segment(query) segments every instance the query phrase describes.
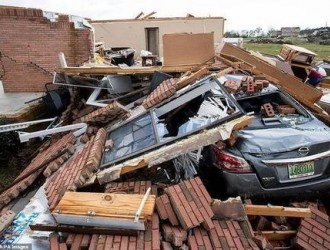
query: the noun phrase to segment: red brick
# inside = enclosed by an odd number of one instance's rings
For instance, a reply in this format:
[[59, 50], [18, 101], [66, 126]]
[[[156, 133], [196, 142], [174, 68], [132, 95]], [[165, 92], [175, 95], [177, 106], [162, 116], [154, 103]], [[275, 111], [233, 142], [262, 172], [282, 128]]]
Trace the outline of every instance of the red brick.
[[228, 229], [223, 229], [224, 234], [226, 239], [229, 246], [230, 247], [231, 247], [235, 248], [235, 244], [231, 235], [230, 234]]
[[307, 235], [311, 238], [312, 238], [321, 244], [323, 243], [323, 239], [322, 238], [311, 231], [303, 227], [299, 230], [303, 233]]
[[322, 231], [317, 228], [314, 227], [312, 231], [316, 234], [324, 239], [326, 239], [330, 238], [330, 235], [329, 235]]
[[310, 250], [314, 250], [314, 249], [316, 250], [316, 248], [312, 247], [309, 243], [306, 242], [301, 239], [298, 238], [296, 241], [296, 244], [303, 248], [303, 249]]
[[164, 220], [168, 219], [168, 215], [166, 210], [165, 207], [165, 206], [162, 201], [161, 197], [157, 197], [156, 200], [156, 208], [160, 218], [163, 220]]
[[[326, 221], [328, 221], [329, 223], [329, 216], [317, 209], [312, 206], [310, 206], [311, 212], [316, 215], [320, 217]], [[329, 224], [330, 227], [330, 222]]]
[[175, 185], [174, 188], [180, 199], [186, 211], [189, 216], [189, 218], [194, 226], [198, 226], [200, 224], [195, 215], [192, 209], [182, 191], [179, 185]]
[[113, 235], [110, 235], [106, 236], [104, 248], [107, 249], [111, 249], [113, 244], [114, 237]]
[[237, 249], [244, 249], [244, 248], [239, 237], [234, 237], [233, 239], [235, 243]]
[[234, 227], [231, 221], [226, 221], [226, 223], [230, 232], [231, 236], [234, 237], [238, 237], [238, 236]]
[[309, 239], [309, 244], [318, 249], [323, 249], [323, 240], [322, 243], [320, 243], [312, 238]]
[[59, 248], [58, 235], [54, 233], [52, 233], [52, 235], [51, 233], [49, 237], [50, 245], [50, 249], [53, 250], [59, 250]]
[[169, 196], [171, 200], [171, 203], [180, 221], [181, 225], [184, 229], [188, 229], [193, 227], [193, 225], [190, 219], [190, 217], [187, 213], [176, 192], [173, 186], [166, 188], [166, 191]]
[[128, 247], [128, 241], [129, 237], [127, 236], [122, 236], [122, 238], [120, 246], [120, 250], [129, 250]]
[[306, 242], [308, 242], [309, 238], [307, 235], [301, 232], [298, 232], [296, 236], [298, 238], [300, 238]]
[[191, 250], [198, 250], [198, 247], [196, 239], [193, 235], [192, 235], [188, 237], [188, 246], [189, 246]]

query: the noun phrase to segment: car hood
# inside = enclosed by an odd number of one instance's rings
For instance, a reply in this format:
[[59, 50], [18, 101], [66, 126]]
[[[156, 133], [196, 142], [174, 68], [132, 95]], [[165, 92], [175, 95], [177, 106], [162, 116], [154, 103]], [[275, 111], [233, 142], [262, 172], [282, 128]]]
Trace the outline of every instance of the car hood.
[[313, 121], [308, 123], [308, 125], [302, 125], [294, 127], [270, 128], [265, 129], [241, 130], [238, 135], [236, 146], [243, 153], [260, 153], [264, 154], [273, 153], [279, 153], [291, 151], [304, 146], [326, 142], [330, 142], [330, 129], [326, 126], [317, 121]]

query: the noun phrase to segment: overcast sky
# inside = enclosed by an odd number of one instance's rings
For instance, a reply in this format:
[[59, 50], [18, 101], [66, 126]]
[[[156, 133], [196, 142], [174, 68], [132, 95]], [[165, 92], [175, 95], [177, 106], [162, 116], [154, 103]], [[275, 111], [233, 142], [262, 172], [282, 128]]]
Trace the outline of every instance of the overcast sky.
[[278, 29], [284, 26], [300, 26], [302, 29], [307, 27], [311, 28], [330, 25], [330, 0], [317, 1], [305, 0], [211, 0], [207, 1], [197, 0], [106, 0], [0, 0], [0, 5], [4, 5], [39, 8], [43, 10], [88, 17], [95, 20], [106, 19], [110, 19], [133, 18], [142, 11], [147, 14], [153, 11], [157, 12], [156, 17], [182, 17], [189, 13], [198, 16], [221, 16], [227, 19], [225, 26], [225, 31], [236, 30], [253, 29], [257, 27], [261, 27], [265, 29], [273, 28]]

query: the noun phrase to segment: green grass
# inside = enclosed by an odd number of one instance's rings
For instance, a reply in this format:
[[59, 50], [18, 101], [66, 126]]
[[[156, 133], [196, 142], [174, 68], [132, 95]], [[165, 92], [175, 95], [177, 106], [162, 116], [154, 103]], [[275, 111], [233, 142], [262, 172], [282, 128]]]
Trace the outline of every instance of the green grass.
[[[330, 45], [321, 45], [313, 43], [302, 42], [298, 40], [294, 42], [295, 45], [303, 47], [317, 54], [315, 60], [318, 61], [325, 59], [330, 60]], [[251, 43], [247, 41], [245, 42], [244, 43], [244, 47], [249, 50], [256, 51], [260, 51], [258, 52], [265, 53], [275, 55], [279, 54], [282, 45], [280, 44], [269, 44]]]

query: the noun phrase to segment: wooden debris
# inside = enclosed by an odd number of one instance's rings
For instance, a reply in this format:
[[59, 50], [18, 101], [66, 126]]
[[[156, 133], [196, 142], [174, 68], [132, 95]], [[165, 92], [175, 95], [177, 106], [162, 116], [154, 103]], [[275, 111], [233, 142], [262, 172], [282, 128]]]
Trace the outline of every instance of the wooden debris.
[[266, 237], [268, 241], [275, 241], [273, 240], [281, 241], [291, 239], [297, 234], [297, 231], [295, 230], [279, 230], [275, 231], [261, 231], [260, 233]]
[[189, 75], [187, 75], [179, 79], [176, 84], [177, 84], [177, 89], [180, 89], [194, 82], [195, 81], [208, 73], [208, 69], [205, 67], [203, 67], [203, 68], [194, 73], [192, 73]]
[[[139, 206], [144, 195], [134, 194], [110, 194], [98, 193], [76, 192], [66, 192], [61, 200], [54, 210], [62, 213], [78, 215], [84, 215], [89, 214], [86, 212], [93, 210], [93, 216], [100, 216], [120, 218], [130, 218], [134, 219], [136, 211], [138, 210]], [[155, 205], [155, 196], [153, 195], [148, 196], [148, 197], [142, 212], [140, 218], [148, 220], [150, 219]]]
[[285, 207], [281, 206], [253, 205], [245, 205], [246, 214], [249, 215], [253, 215], [274, 216], [280, 216], [293, 217], [310, 218], [312, 214], [311, 215], [311, 210], [308, 208], [303, 208]]
[[139, 75], [152, 74], [156, 71], [167, 73], [180, 73], [190, 71], [199, 70], [195, 67], [200, 65], [197, 64], [195, 65], [183, 65], [177, 66], [145, 67], [123, 67], [123, 68], [111, 66], [107, 67], [68, 67], [55, 69], [56, 73], [63, 73], [69, 75], [107, 75], [118, 74], [123, 75], [121, 74], [132, 75]]

